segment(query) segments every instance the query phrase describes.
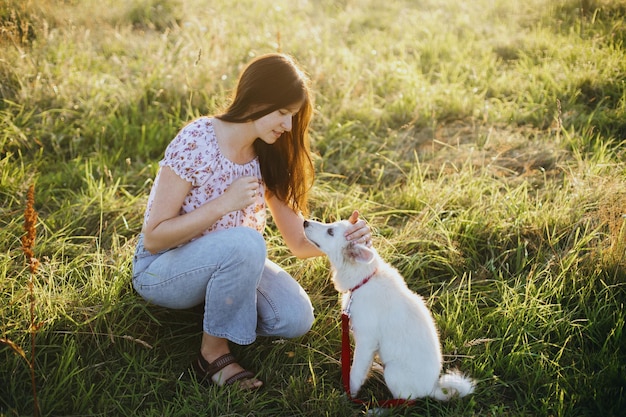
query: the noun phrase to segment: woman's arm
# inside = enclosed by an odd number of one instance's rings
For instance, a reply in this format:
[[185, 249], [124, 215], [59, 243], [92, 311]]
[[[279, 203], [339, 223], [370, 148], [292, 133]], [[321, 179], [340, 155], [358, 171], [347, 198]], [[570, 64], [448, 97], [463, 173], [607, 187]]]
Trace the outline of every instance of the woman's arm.
[[180, 210], [185, 199], [191, 188], [191, 184], [176, 174], [171, 168], [164, 165], [161, 169], [149, 215], [143, 230], [145, 248], [152, 253], [175, 247], [197, 237], [223, 216], [232, 211], [243, 209], [254, 202], [254, 195], [258, 186], [258, 180], [254, 177], [242, 177], [233, 182], [222, 195], [204, 204], [200, 207], [188, 213], [181, 215]]
[[301, 258], [306, 258], [323, 255], [320, 250], [306, 239], [303, 226], [304, 218], [295, 212], [286, 204], [268, 191], [266, 193], [266, 202], [272, 214], [274, 221], [286, 244], [294, 256]]
[[[269, 208], [272, 213], [275, 223], [282, 236], [293, 255], [299, 258], [305, 258], [323, 255], [320, 250], [306, 239], [303, 224], [304, 218], [295, 212], [283, 202], [268, 192], [266, 200]], [[358, 212], [354, 211], [348, 220], [354, 225], [346, 231], [346, 237], [350, 240], [359, 240], [371, 247], [371, 232], [366, 223], [362, 220], [358, 219]]]

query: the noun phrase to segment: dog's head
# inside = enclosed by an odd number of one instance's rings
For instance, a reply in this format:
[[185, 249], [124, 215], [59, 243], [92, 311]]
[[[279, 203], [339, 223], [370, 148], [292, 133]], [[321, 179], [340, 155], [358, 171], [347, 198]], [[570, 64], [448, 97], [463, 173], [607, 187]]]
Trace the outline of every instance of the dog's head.
[[333, 267], [337, 270], [341, 270], [351, 265], [351, 270], [364, 268], [358, 268], [359, 265], [364, 266], [370, 264], [374, 260], [375, 254], [374, 250], [366, 246], [347, 239], [345, 235], [346, 230], [351, 226], [350, 222], [346, 220], [326, 224], [310, 220], [304, 220], [304, 232], [307, 239], [327, 255]]

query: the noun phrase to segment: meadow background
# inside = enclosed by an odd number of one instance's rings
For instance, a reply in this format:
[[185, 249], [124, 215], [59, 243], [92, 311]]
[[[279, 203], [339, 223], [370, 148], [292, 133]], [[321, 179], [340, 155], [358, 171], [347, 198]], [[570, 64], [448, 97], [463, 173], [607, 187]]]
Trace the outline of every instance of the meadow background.
[[[243, 364], [259, 372], [266, 385], [257, 393], [201, 386], [183, 374], [199, 347], [200, 310], [172, 311], [146, 304], [131, 289], [131, 259], [149, 188], [166, 145], [189, 119], [223, 109], [243, 64], [259, 54], [276, 51], [292, 54], [309, 73], [315, 90], [315, 115], [311, 133], [318, 174], [312, 198], [312, 216], [323, 221], [346, 217], [356, 207], [375, 231], [374, 246], [403, 273], [411, 289], [426, 297], [440, 329], [446, 367], [457, 367], [478, 379], [475, 395], [448, 403], [420, 399], [414, 407], [391, 410], [391, 416], [626, 416], [626, 335], [624, 331], [626, 292], [626, 58], [626, 0], [243, 0], [0, 0], [0, 415], [91, 416], [359, 416], [369, 411], [345, 400], [340, 381], [340, 337], [338, 296], [330, 283], [326, 259], [294, 260], [270, 223], [267, 230], [269, 255], [302, 282], [315, 305], [317, 321], [307, 336], [292, 340], [263, 340], [235, 351]], [[33, 185], [37, 220], [33, 251], [40, 264], [29, 266], [22, 247], [28, 188]], [[387, 395], [375, 379], [364, 392], [364, 398]]]

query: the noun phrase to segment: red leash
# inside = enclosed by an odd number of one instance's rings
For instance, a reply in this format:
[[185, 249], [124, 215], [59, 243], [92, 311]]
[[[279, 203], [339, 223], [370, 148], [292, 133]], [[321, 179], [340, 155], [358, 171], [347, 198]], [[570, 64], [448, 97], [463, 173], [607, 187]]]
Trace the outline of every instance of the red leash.
[[405, 405], [410, 406], [415, 404], [415, 400], [393, 399], [372, 402], [360, 400], [352, 397], [350, 391], [350, 372], [352, 352], [349, 333], [350, 327], [350, 320], [349, 315], [345, 312], [343, 312], [341, 317], [342, 321], [342, 348], [341, 357], [342, 375], [343, 387], [349, 398], [352, 402], [363, 405], [364, 404], [370, 406], [374, 404], [378, 407], [382, 407], [387, 408]]

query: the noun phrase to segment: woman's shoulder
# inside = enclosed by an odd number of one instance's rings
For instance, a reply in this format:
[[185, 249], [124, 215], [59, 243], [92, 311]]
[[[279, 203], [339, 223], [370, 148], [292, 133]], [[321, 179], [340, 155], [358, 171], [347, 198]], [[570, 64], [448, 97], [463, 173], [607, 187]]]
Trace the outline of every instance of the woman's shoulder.
[[186, 124], [181, 130], [178, 135], [193, 139], [214, 136], [213, 119], [207, 116], [203, 116], [195, 119]]
[[215, 135], [211, 118], [207, 117], [201, 117], [191, 121], [183, 127], [172, 141], [168, 147], [174, 149], [183, 148], [187, 151], [192, 151], [198, 149], [206, 150], [216, 147]]
[[209, 117], [200, 117], [190, 122], [182, 128], [176, 136], [167, 147], [164, 157], [160, 162], [160, 166], [166, 165], [171, 167], [177, 174], [191, 182], [196, 182], [189, 179], [189, 172], [195, 173], [203, 167], [205, 168], [215, 160], [218, 153], [217, 143], [215, 137], [211, 120]]

